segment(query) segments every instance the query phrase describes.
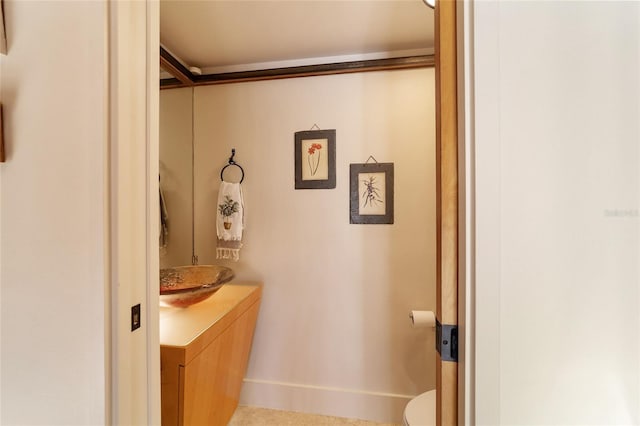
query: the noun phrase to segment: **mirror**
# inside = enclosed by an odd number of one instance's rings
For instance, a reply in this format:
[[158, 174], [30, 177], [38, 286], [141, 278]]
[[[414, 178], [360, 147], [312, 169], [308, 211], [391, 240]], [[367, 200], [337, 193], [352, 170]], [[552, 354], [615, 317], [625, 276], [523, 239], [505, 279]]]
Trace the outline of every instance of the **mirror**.
[[192, 188], [192, 122], [191, 103], [192, 88], [178, 88], [160, 91], [160, 162], [159, 166], [160, 174], [160, 187], [166, 204], [168, 228], [166, 238], [166, 244], [161, 248], [160, 259], [160, 268], [188, 265], [192, 263]]

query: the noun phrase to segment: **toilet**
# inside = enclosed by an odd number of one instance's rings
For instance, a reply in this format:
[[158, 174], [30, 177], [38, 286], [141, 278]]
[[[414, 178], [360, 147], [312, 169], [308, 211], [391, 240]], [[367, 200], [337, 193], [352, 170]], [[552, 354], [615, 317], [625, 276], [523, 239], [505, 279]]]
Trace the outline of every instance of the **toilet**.
[[436, 391], [432, 390], [421, 394], [412, 399], [405, 408], [404, 413], [404, 426], [436, 426], [436, 414], [435, 409]]
[[[403, 419], [404, 426], [436, 426], [436, 390], [432, 390], [423, 393], [411, 399], [405, 408]], [[415, 310], [410, 313], [409, 317], [413, 328], [432, 328], [435, 332], [436, 319], [434, 311], [423, 311]]]

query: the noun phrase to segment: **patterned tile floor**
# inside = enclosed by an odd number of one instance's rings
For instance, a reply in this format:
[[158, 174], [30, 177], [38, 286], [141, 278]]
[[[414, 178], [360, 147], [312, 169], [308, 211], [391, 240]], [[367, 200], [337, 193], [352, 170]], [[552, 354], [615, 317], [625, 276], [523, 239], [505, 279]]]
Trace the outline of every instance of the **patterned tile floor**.
[[345, 418], [276, 410], [244, 406], [239, 406], [237, 409], [228, 426], [343, 426], [400, 426], [396, 424], [371, 422], [362, 420]]

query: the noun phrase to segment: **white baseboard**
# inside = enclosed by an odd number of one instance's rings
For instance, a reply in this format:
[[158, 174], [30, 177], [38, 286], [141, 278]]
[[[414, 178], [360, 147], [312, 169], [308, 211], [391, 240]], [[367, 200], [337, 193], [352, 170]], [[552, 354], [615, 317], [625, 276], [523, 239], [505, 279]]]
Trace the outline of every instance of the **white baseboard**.
[[342, 417], [351, 418], [387, 423], [403, 424], [403, 414], [405, 406], [415, 396], [353, 390], [347, 389], [315, 386], [254, 379], [245, 379], [240, 399], [241, 405]]

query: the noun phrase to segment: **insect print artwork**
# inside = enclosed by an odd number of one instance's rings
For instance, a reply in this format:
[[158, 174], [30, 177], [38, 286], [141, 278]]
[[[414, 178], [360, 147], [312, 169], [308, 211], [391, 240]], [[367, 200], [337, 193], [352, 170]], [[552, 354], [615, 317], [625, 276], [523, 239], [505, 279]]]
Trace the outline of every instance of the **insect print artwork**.
[[360, 173], [358, 177], [359, 181], [358, 187], [359, 197], [359, 213], [369, 215], [384, 215], [386, 210], [385, 202], [386, 196], [385, 177], [384, 173]]
[[379, 189], [376, 186], [376, 176], [370, 174], [367, 179], [364, 179], [362, 183], [364, 184], [365, 190], [362, 195], [362, 199], [364, 200], [364, 208], [369, 204], [373, 206], [373, 204], [383, 203], [384, 202], [381, 197]]

